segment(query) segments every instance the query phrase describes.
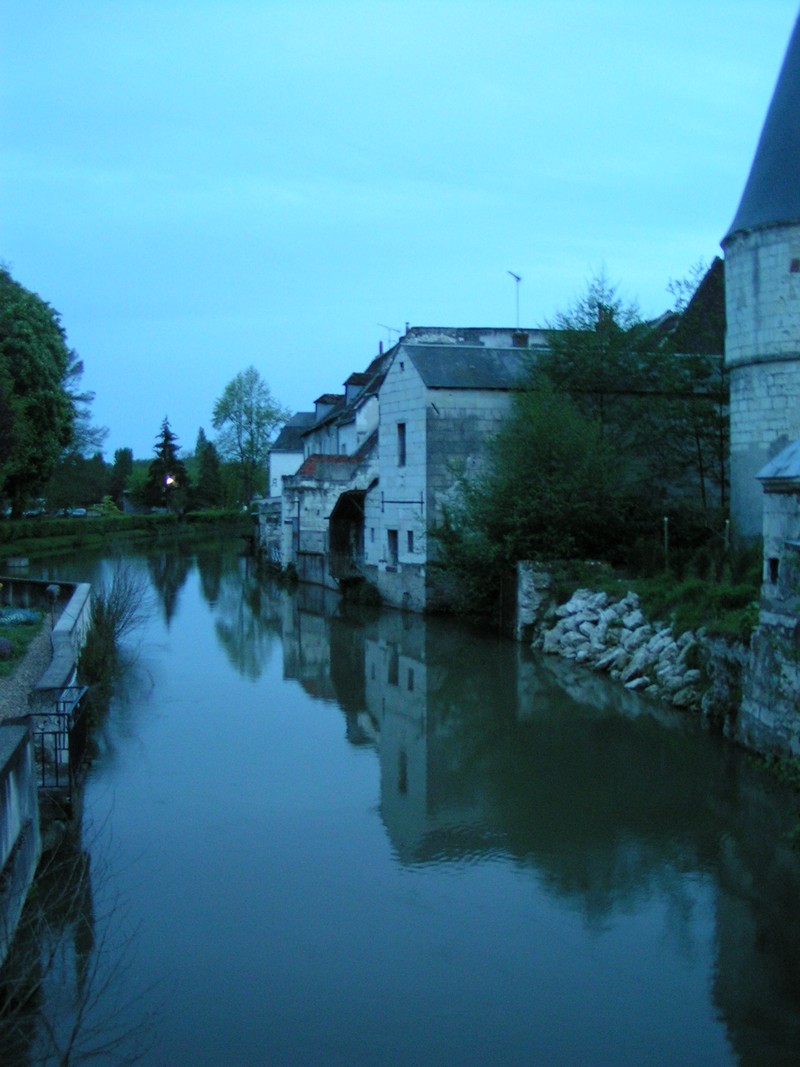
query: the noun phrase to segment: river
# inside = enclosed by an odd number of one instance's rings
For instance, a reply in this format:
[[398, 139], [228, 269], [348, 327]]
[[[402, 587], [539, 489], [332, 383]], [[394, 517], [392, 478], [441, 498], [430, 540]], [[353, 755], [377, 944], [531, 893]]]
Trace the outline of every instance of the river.
[[[93, 994], [78, 1047], [88, 1053], [112, 1035], [104, 1063], [137, 1049], [147, 1065], [654, 1065], [797, 1064], [800, 1059], [800, 856], [786, 841], [798, 807], [750, 759], [682, 716], [591, 674], [449, 620], [343, 607], [336, 597], [308, 585], [290, 593], [252, 574], [252, 564], [230, 551], [172, 549], [126, 557], [147, 587], [143, 625], [125, 639], [128, 666], [98, 737], [98, 754], [86, 782], [79, 847], [90, 860], [91, 937], [64, 950], [54, 989], [72, 988], [72, 1003]], [[49, 562], [41, 576], [109, 580], [111, 560]]]

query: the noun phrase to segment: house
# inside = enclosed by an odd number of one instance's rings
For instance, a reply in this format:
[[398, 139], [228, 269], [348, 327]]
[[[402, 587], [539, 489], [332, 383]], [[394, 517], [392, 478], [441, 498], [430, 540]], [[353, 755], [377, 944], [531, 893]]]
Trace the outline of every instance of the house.
[[437, 583], [429, 565], [435, 553], [427, 538], [430, 525], [442, 518], [444, 505], [455, 497], [459, 474], [476, 471], [483, 461], [487, 441], [498, 432], [509, 411], [513, 391], [518, 387], [536, 350], [546, 348], [546, 332], [503, 329], [477, 329], [415, 328], [408, 332], [395, 347], [379, 393], [380, 418], [377, 447], [377, 479], [365, 493], [363, 573], [387, 603], [415, 611], [431, 610], [437, 604]]
[[299, 412], [291, 417], [284, 425], [269, 452], [269, 497], [273, 499], [282, 496], [282, 478], [296, 473], [304, 458], [304, 449], [303, 432], [316, 421], [315, 412]]
[[346, 380], [344, 394], [324, 394], [316, 400], [314, 421], [302, 431], [304, 459], [295, 475], [283, 478], [281, 556], [284, 564], [293, 563], [301, 580], [318, 583], [338, 590], [344, 581], [360, 576], [360, 565], [363, 554], [363, 500], [367, 490], [377, 476], [376, 468], [379, 410], [378, 394], [391, 354], [381, 351], [364, 372], [354, 373]]
[[762, 601], [774, 613], [791, 616], [794, 623], [800, 616], [800, 439], [796, 439], [760, 470], [757, 476], [763, 487], [763, 537], [764, 563]]

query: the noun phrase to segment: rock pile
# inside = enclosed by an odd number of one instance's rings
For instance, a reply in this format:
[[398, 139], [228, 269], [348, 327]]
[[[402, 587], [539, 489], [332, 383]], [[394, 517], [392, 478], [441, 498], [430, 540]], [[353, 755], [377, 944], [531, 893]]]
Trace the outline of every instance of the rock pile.
[[671, 626], [648, 622], [641, 610], [638, 596], [631, 592], [615, 602], [605, 593], [581, 589], [576, 591], [568, 602], [555, 610], [556, 624], [549, 628], [545, 625], [533, 642], [534, 646], [549, 654], [556, 654], [599, 671], [603, 671], [622, 682], [626, 688], [665, 700], [680, 708], [700, 711], [709, 679], [699, 665], [705, 661], [701, 638], [690, 630], [675, 638]]

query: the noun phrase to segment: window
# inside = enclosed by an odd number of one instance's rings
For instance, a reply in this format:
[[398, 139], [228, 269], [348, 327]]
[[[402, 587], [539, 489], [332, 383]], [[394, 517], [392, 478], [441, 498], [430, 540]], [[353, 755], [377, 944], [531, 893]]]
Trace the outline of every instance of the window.
[[370, 531], [370, 543], [374, 544], [375, 538], [375, 528], [371, 526]]
[[397, 424], [397, 458], [398, 466], [406, 466], [406, 424], [403, 422]]
[[413, 554], [414, 550], [414, 532], [411, 530], [407, 530], [407, 550], [409, 554]]
[[389, 529], [387, 532], [387, 562], [389, 566], [396, 567], [398, 560], [398, 531], [395, 529]]
[[779, 576], [779, 559], [775, 558], [768, 558], [768, 580], [770, 584], [777, 584]]

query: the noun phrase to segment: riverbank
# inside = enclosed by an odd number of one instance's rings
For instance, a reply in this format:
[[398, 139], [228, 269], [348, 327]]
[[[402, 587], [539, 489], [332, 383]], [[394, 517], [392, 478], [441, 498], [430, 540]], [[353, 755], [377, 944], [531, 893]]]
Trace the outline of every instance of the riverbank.
[[40, 558], [93, 548], [112, 546], [117, 542], [126, 543], [218, 536], [250, 538], [253, 533], [251, 516], [238, 512], [194, 512], [186, 515], [118, 515], [93, 518], [6, 520], [0, 521], [0, 563], [14, 556]]
[[700, 714], [710, 723], [732, 736], [731, 724], [735, 722], [741, 697], [742, 675], [749, 653], [748, 645], [740, 641], [709, 637], [703, 628], [676, 633], [671, 622], [650, 621], [645, 616], [639, 596], [633, 591], [615, 599], [607, 593], [584, 588], [574, 592], [567, 602], [541, 612], [533, 630], [532, 645], [546, 654], [557, 655], [609, 676], [625, 688], [668, 703], [683, 710]]

